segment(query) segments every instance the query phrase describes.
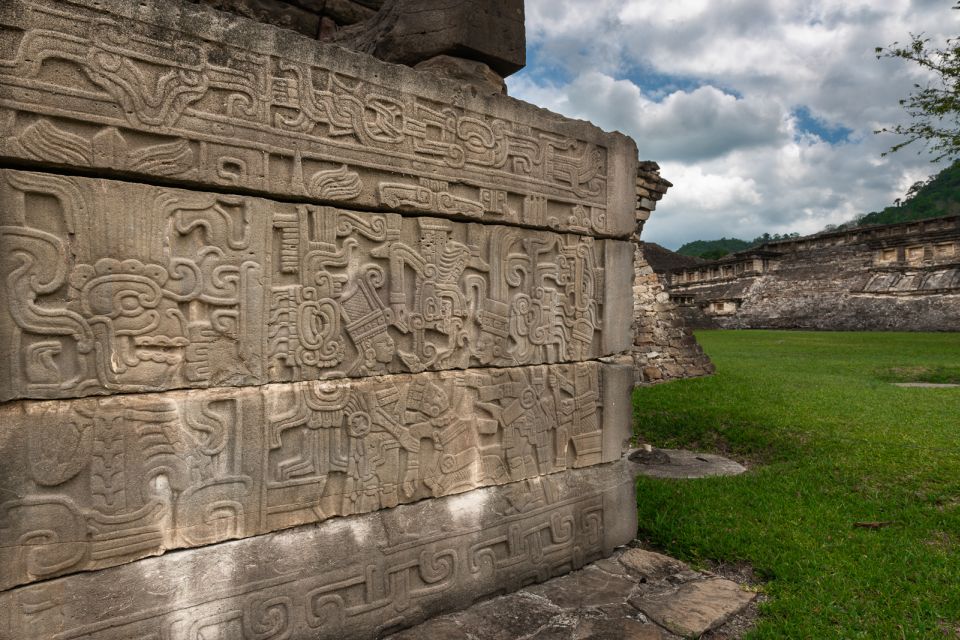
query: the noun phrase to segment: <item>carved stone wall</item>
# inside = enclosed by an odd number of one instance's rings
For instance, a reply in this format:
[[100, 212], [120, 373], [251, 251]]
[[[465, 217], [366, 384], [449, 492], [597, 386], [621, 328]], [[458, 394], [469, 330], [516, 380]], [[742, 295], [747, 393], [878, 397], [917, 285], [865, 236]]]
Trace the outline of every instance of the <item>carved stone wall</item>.
[[[633, 141], [499, 95], [482, 95], [459, 84], [201, 5], [160, 0], [10, 0], [0, 10], [0, 458], [0, 639], [59, 638], [366, 638], [580, 566], [634, 537], [636, 526], [631, 465], [622, 459], [630, 439], [633, 245], [636, 151]], [[269, 0], [208, 2], [264, 21]], [[344, 2], [290, 3], [287, 13], [342, 6]]]
[[559, 575], [605, 556], [636, 535], [636, 509], [624, 508], [634, 500], [634, 464], [626, 460], [614, 463], [390, 509], [355, 517], [153, 558], [93, 573], [73, 574], [0, 594], [5, 638], [34, 637], [97, 640], [185, 638], [367, 640], [416, 623], [429, 616]]
[[841, 330], [955, 331], [960, 324], [960, 215], [907, 223], [867, 227], [826, 233], [770, 244], [720, 260], [671, 272], [669, 293], [691, 325], [718, 328], [781, 328]]
[[484, 366], [506, 366], [579, 361], [627, 350], [630, 307], [622, 292], [628, 288], [632, 245], [626, 241], [431, 218], [351, 211], [331, 207], [32, 172], [0, 171], [0, 237], [6, 250], [0, 257], [8, 276], [4, 290], [7, 303], [0, 311], [0, 354], [9, 373], [0, 384], [0, 398], [63, 398], [95, 394], [236, 385]]

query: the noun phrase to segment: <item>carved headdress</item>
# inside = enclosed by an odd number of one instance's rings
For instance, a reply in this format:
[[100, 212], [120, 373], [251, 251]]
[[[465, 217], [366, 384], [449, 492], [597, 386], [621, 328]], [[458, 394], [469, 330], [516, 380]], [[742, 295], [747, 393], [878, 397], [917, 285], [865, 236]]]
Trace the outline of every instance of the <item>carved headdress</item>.
[[383, 304], [370, 281], [371, 275], [376, 276], [375, 272], [367, 271], [356, 278], [352, 279], [341, 295], [340, 300], [346, 330], [355, 344], [360, 345], [364, 340], [369, 339], [379, 334], [387, 333], [387, 328], [392, 316], [391, 311]]

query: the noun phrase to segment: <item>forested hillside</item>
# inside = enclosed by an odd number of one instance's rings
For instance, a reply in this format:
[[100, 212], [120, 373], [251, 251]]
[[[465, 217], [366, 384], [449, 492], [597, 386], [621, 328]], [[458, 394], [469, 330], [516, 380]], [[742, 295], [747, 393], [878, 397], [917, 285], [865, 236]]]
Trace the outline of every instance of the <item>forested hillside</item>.
[[928, 180], [919, 182], [913, 185], [903, 200], [878, 212], [873, 212], [858, 218], [850, 226], [861, 226], [871, 224], [886, 224], [916, 220], [960, 213], [960, 162], [956, 162]]

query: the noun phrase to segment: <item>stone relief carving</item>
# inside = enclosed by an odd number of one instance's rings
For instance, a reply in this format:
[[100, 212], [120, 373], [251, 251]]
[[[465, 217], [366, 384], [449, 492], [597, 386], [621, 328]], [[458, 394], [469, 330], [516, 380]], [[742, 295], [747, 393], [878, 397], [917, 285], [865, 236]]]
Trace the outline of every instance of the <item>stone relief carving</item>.
[[4, 459], [0, 482], [6, 491], [0, 505], [0, 588], [74, 571], [107, 567], [172, 548], [197, 546], [341, 516], [369, 512], [413, 501], [523, 480], [618, 459], [628, 430], [629, 418], [613, 408], [604, 414], [604, 394], [626, 394], [630, 385], [629, 367], [592, 362], [343, 380], [34, 402], [14, 402], [0, 406], [0, 454]]
[[210, 18], [202, 8], [175, 8], [162, 3], [140, 2], [136, 20], [120, 16], [130, 8], [122, 2], [15, 0], [13, 8], [2, 15], [6, 57], [1, 60], [0, 155], [77, 167], [95, 167], [210, 185], [220, 185], [335, 202], [571, 230], [593, 235], [625, 236], [631, 232], [635, 149], [626, 137], [602, 133], [586, 123], [546, 117], [538, 110], [508, 98], [465, 102], [433, 78], [300, 38], [284, 47], [274, 44], [291, 34], [262, 25], [242, 24], [264, 34], [234, 42], [226, 28], [219, 42], [210, 41], [189, 31]]
[[[4, 170], [0, 175], [0, 262], [6, 277], [0, 284], [0, 335], [7, 374], [0, 379], [0, 400], [22, 397], [48, 398], [358, 376], [482, 366], [509, 366], [582, 360], [615, 353], [629, 343], [629, 306], [615, 301], [628, 287], [629, 272], [619, 269], [620, 241], [393, 214], [358, 213], [322, 206], [279, 203], [255, 198], [193, 192], [99, 180]], [[623, 274], [622, 282], [606, 274]], [[327, 185], [344, 177], [341, 171]]]
[[[477, 598], [521, 587], [579, 567], [606, 554], [632, 538], [636, 529], [636, 512], [620, 507], [633, 501], [634, 481], [625, 461], [451, 497], [427, 501], [362, 516], [186, 552], [173, 556], [153, 558], [92, 574], [78, 574], [0, 593], [0, 605], [7, 613], [0, 637], [14, 639], [37, 633], [62, 638], [118, 639], [123, 638], [327, 638], [345, 640], [375, 637], [413, 623], [447, 608], [465, 606]], [[435, 527], [438, 521], [449, 522], [444, 531]], [[101, 602], [114, 604], [104, 612]]]
[[[616, 355], [630, 346], [632, 244], [615, 240], [632, 232], [636, 149], [629, 139], [501, 97], [471, 97], [452, 83], [196, 7], [152, 0], [10, 0], [0, 12], [0, 160], [115, 177], [116, 181], [0, 169], [0, 580], [0, 637], [209, 638], [368, 637], [460, 602], [550, 577], [597, 558], [636, 533], [633, 499], [632, 477], [619, 462], [629, 435], [630, 366], [589, 360]], [[190, 191], [118, 181], [124, 178], [214, 190]], [[187, 548], [181, 558], [145, 558]], [[285, 203], [241, 194], [277, 194]]]

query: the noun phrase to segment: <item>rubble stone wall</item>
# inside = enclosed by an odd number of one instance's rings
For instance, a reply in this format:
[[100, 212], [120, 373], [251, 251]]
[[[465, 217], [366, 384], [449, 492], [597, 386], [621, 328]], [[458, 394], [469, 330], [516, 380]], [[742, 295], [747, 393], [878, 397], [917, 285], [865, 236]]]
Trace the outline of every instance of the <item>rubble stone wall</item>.
[[[367, 638], [584, 565], [632, 539], [636, 530], [634, 487], [629, 463], [632, 303], [636, 147], [631, 140], [505, 97], [472, 90], [467, 86], [203, 5], [156, 0], [13, 0], [0, 5], [0, 497], [0, 638]], [[247, 1], [243, 6], [269, 8], [277, 3]]]
[[634, 378], [636, 386], [713, 374], [713, 364], [697, 342], [685, 319], [666, 291], [666, 281], [663, 275], [655, 271], [645, 255], [645, 244], [640, 238], [644, 224], [672, 184], [660, 176], [656, 162], [646, 161], [638, 165], [636, 214], [637, 226], [634, 236], [633, 321], [633, 346]]
[[669, 293], [691, 325], [701, 327], [839, 330], [956, 331], [960, 325], [960, 215], [923, 221], [827, 233], [769, 245], [689, 269], [673, 271], [670, 276]]
[[634, 343], [633, 352], [635, 385], [646, 385], [678, 379], [700, 377], [714, 373], [714, 366], [697, 341], [676, 303], [671, 300], [663, 276], [655, 271], [644, 256], [644, 242], [636, 245], [634, 263], [635, 274], [633, 288], [634, 310]]

